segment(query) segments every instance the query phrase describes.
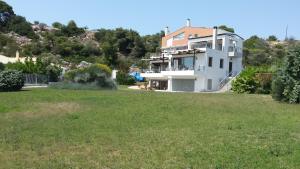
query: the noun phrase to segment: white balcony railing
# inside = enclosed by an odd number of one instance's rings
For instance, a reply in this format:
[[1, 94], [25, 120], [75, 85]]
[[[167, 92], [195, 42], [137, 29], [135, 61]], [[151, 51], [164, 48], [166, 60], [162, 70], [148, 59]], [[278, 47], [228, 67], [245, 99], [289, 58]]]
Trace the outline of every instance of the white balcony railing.
[[185, 78], [193, 78], [195, 75], [195, 70], [193, 69], [182, 69], [168, 68], [164, 70], [162, 70], [159, 72], [157, 72], [150, 70], [145, 71], [145, 73], [142, 73], [141, 76], [147, 78], [165, 79], [166, 78], [169, 76], [175, 76]]

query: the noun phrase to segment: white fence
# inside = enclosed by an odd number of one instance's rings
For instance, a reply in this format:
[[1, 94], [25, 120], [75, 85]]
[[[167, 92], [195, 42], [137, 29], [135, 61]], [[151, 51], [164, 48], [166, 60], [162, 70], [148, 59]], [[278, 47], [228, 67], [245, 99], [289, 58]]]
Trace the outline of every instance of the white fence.
[[49, 77], [47, 75], [35, 74], [24, 74], [25, 78], [25, 85], [41, 85], [48, 84], [49, 80]]

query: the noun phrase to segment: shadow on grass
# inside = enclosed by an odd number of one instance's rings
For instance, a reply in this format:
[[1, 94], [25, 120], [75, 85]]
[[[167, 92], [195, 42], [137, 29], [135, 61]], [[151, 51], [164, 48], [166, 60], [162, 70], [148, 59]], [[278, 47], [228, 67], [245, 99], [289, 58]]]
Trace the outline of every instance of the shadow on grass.
[[12, 91], [0, 91], [0, 93], [15, 93], [26, 92], [33, 91], [29, 89], [20, 89], [22, 90]]

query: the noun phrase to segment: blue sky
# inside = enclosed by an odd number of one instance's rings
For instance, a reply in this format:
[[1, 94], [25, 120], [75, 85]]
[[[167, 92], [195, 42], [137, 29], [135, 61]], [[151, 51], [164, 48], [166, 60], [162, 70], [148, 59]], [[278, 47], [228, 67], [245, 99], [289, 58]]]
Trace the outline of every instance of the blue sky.
[[273, 34], [282, 39], [285, 37], [285, 28], [289, 24], [289, 36], [293, 36], [298, 39], [300, 38], [300, 13], [299, 9], [300, 5], [300, 0], [251, 0], [247, 1], [237, 0], [190, 0], [186, 1], [170, 0], [3, 0], [13, 6], [16, 13], [25, 17], [32, 22], [37, 20], [48, 24], [58, 21], [66, 24], [69, 20], [74, 19], [79, 26], [86, 26], [90, 29], [105, 28], [113, 28], [120, 27], [131, 28], [138, 31], [142, 35], [155, 33], [161, 31], [165, 26], [169, 26], [172, 31], [185, 25], [185, 20], [190, 17], [193, 26], [200, 26], [211, 27], [223, 24], [234, 27], [237, 33], [247, 39], [250, 35], [257, 35], [264, 37]]

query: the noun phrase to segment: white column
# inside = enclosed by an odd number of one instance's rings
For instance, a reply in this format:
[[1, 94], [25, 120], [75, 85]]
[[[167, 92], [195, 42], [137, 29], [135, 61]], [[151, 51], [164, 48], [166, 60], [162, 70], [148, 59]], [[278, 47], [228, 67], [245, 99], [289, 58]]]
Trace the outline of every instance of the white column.
[[152, 87], [152, 82], [153, 81], [149, 80], [148, 84], [151, 89]]
[[172, 58], [169, 54], [168, 56], [169, 62], [168, 61], [169, 72], [171, 70], [172, 64]]
[[171, 92], [172, 90], [172, 77], [170, 75], [168, 78], [168, 91]]

